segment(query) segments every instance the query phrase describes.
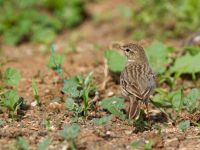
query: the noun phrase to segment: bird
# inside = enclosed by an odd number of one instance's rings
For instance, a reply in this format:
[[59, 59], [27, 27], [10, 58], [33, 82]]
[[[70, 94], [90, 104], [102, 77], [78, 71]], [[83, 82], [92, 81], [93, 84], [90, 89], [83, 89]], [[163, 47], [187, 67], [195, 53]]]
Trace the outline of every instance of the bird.
[[140, 113], [141, 107], [142, 102], [145, 103], [147, 110], [147, 115], [148, 113], [148, 101], [150, 96], [153, 92], [154, 88], [156, 87], [155, 76], [155, 75], [152, 70], [149, 63], [143, 47], [136, 43], [130, 43], [124, 44], [120, 43], [116, 43], [112, 45], [114, 46], [112, 47], [122, 50], [127, 59], [127, 61], [122, 72], [121, 71], [120, 80], [120, 85], [122, 93], [122, 95], [128, 98], [130, 102], [128, 112], [128, 119], [137, 119]]

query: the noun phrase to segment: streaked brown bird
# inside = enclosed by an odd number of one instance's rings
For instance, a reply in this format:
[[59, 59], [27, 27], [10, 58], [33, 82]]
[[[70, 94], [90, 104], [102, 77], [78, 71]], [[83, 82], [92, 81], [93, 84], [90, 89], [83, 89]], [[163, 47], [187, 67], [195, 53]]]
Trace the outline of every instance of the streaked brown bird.
[[144, 102], [147, 108], [147, 113], [148, 111], [148, 100], [154, 89], [156, 85], [155, 80], [155, 76], [150, 66], [144, 50], [140, 45], [132, 43], [128, 43], [130, 44], [113, 44], [113, 47], [116, 48], [123, 50], [124, 53], [127, 58], [127, 62], [121, 74], [120, 79], [120, 85], [122, 90], [122, 94], [130, 99], [130, 104], [128, 112], [128, 118], [131, 119], [136, 119], [140, 112], [140, 108], [141, 102]]

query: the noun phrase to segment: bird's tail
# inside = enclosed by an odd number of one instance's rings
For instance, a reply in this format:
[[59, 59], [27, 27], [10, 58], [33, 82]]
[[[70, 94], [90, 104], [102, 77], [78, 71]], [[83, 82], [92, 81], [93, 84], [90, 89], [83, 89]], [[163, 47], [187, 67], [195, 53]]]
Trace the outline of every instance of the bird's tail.
[[135, 98], [137, 97], [129, 97], [130, 101], [130, 104], [128, 114], [128, 118], [131, 119], [135, 119], [139, 116], [140, 112], [140, 101]]

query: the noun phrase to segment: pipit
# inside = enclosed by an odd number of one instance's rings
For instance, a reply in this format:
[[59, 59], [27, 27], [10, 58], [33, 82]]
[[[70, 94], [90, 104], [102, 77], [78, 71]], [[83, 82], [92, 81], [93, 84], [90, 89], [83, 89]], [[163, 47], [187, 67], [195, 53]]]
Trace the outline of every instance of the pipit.
[[130, 101], [130, 105], [128, 111], [128, 118], [131, 119], [136, 119], [140, 112], [141, 102], [145, 103], [147, 110], [147, 114], [148, 112], [148, 100], [154, 89], [156, 85], [155, 82], [155, 76], [150, 66], [144, 50], [140, 45], [132, 43], [128, 43], [130, 44], [113, 44], [113, 47], [116, 48], [123, 50], [124, 53], [127, 58], [127, 62], [121, 74], [120, 79], [120, 85], [122, 90], [122, 94], [127, 97]]

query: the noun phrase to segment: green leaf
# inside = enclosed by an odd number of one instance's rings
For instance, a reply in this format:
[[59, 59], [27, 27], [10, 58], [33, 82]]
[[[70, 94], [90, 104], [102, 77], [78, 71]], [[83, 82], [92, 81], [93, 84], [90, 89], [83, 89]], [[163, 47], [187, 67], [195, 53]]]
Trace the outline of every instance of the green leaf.
[[176, 73], [177, 76], [181, 76], [179, 75], [187, 73], [192, 74], [200, 72], [200, 53], [196, 54], [198, 55], [193, 56], [189, 54], [187, 54], [181, 57], [178, 57], [175, 61], [174, 65], [170, 68], [170, 72], [172, 73]]
[[124, 5], [120, 5], [118, 9], [120, 14], [120, 16], [121, 14], [123, 18], [127, 19], [131, 19], [133, 17], [132, 8], [129, 6]]
[[47, 150], [51, 142], [51, 140], [47, 138], [48, 139], [44, 139], [41, 143], [39, 143], [37, 150]]
[[91, 81], [93, 74], [93, 72], [90, 72], [87, 76], [84, 81], [84, 86], [88, 86]]
[[60, 137], [61, 135], [64, 139], [69, 140], [74, 140], [78, 135], [80, 131], [80, 126], [77, 124], [74, 124], [70, 125], [66, 125], [64, 126], [64, 130], [60, 132]]
[[193, 88], [184, 100], [184, 104], [189, 107], [196, 104], [194, 103], [196, 102], [199, 95], [199, 90], [195, 88], [194, 89]]
[[73, 99], [72, 98], [68, 98], [65, 103], [66, 108], [70, 111], [73, 111], [75, 107], [75, 103]]
[[20, 73], [17, 69], [13, 68], [7, 68], [4, 74], [4, 82], [8, 85], [13, 86], [17, 86], [18, 85], [21, 78], [21, 74]]
[[37, 82], [34, 80], [36, 79], [32, 79], [32, 88], [34, 97], [37, 102], [37, 105], [40, 105], [41, 104], [40, 99], [38, 88]]
[[7, 123], [5, 121], [1, 120], [0, 121], [0, 127], [2, 127]]
[[107, 108], [108, 111], [114, 115], [122, 120], [125, 120], [126, 119], [126, 115], [121, 111], [120, 112], [120, 108], [119, 110], [118, 108], [114, 106], [111, 106]]
[[17, 144], [20, 150], [30, 150], [29, 145], [25, 139], [21, 137], [17, 138]]
[[182, 98], [182, 93], [183, 95], [182, 90], [177, 90], [179, 91], [174, 92], [172, 99], [172, 104], [174, 108], [178, 111], [180, 111], [182, 108], [183, 103]]
[[124, 67], [126, 62], [126, 58], [118, 53], [118, 52], [111, 50], [107, 50], [104, 55], [107, 60], [109, 70], [113, 71], [114, 72], [120, 72], [122, 71]]
[[63, 88], [62, 91], [67, 94], [68, 94], [69, 97], [71, 97], [75, 98], [80, 96], [80, 91], [78, 89], [79, 86], [77, 82], [73, 80], [69, 79], [71, 80], [69, 80], [65, 83]]
[[190, 121], [188, 120], [184, 121], [183, 121], [179, 123], [178, 128], [183, 132], [188, 128], [190, 127]]
[[171, 106], [171, 104], [169, 100], [168, 101], [167, 93], [162, 94], [160, 93], [158, 94], [157, 94], [153, 97], [153, 101], [156, 106], [161, 107], [167, 107]]
[[195, 88], [191, 90], [188, 95], [184, 98], [183, 103], [186, 109], [191, 113], [193, 113], [195, 109], [198, 109], [199, 105], [197, 100], [199, 96], [199, 90]]
[[198, 54], [200, 52], [200, 48], [198, 47], [187, 47], [185, 48], [187, 52], [188, 51], [192, 56], [193, 54], [193, 56]]
[[114, 115], [107, 115], [109, 116], [105, 116], [101, 118], [96, 118], [92, 119], [92, 122], [96, 125], [104, 125], [108, 123], [108, 122], [112, 120], [113, 116]]
[[54, 56], [54, 59], [53, 57], [49, 57], [48, 61], [47, 62], [47, 67], [51, 68], [52, 69], [56, 69], [56, 65], [58, 65], [60, 67], [63, 62], [64, 62], [65, 58], [65, 56], [63, 55], [58, 54]]
[[32, 79], [32, 86], [33, 94], [35, 95], [39, 95], [38, 86], [36, 81], [34, 80], [36, 79]]
[[153, 146], [155, 143], [153, 140], [149, 140], [144, 146], [144, 150], [152, 150]]
[[100, 104], [102, 108], [103, 107], [105, 109], [107, 109], [112, 106], [114, 106], [118, 109], [124, 109], [125, 108], [124, 99], [119, 98], [114, 96], [114, 97], [103, 99], [105, 100], [102, 100]]
[[131, 147], [135, 149], [139, 149], [137, 148], [141, 147], [142, 143], [140, 140], [135, 140], [137, 141], [134, 141], [131, 143]]
[[103, 108], [108, 110], [109, 112], [118, 117], [122, 120], [125, 120], [126, 116], [121, 110], [122, 109], [124, 109], [125, 108], [124, 99], [118, 98], [114, 96], [114, 97], [109, 98], [105, 99], [100, 103], [101, 107], [103, 107]]
[[160, 42], [156, 42], [158, 41], [154, 42], [146, 49], [147, 56], [152, 67], [154, 72], [158, 73], [156, 74], [161, 74], [165, 72], [166, 70], [166, 66], [168, 62], [168, 56], [171, 50], [171, 49], [167, 47], [163, 44]]

